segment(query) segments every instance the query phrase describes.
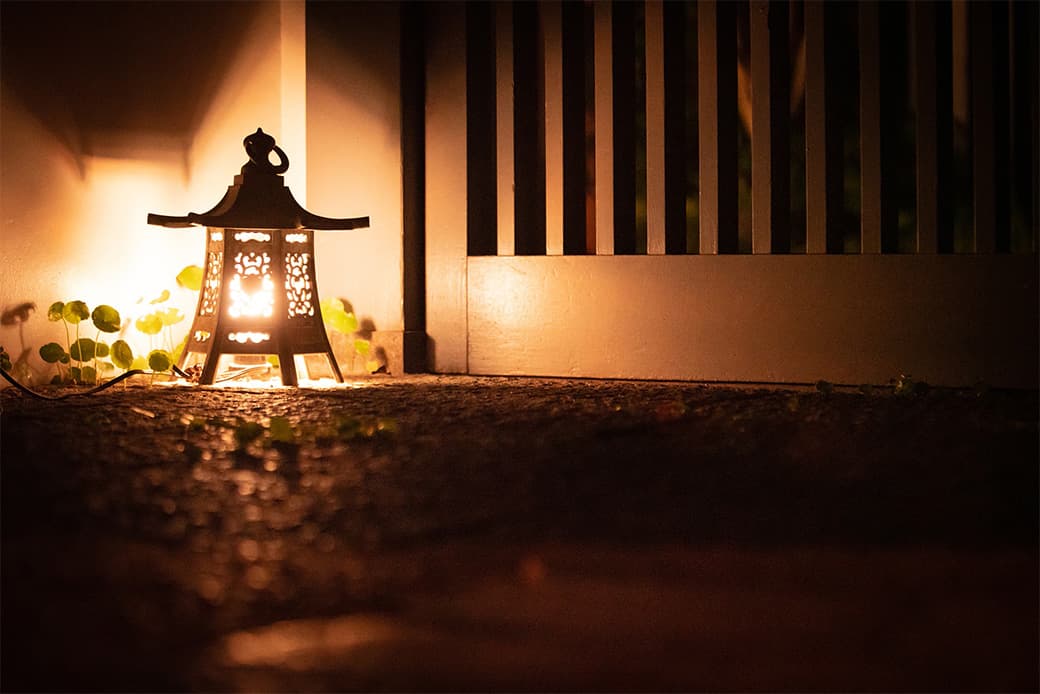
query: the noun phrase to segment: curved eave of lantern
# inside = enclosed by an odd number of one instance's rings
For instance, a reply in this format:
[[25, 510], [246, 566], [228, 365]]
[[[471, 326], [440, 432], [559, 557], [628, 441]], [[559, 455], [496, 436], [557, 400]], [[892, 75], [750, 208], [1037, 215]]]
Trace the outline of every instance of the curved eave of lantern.
[[343, 231], [369, 227], [369, 217], [345, 218], [332, 218], [316, 215], [303, 208], [294, 198], [288, 188], [281, 184], [281, 177], [257, 177], [249, 181], [246, 175], [236, 176], [235, 185], [230, 186], [221, 201], [206, 213], [190, 213], [184, 216], [173, 216], [150, 213], [146, 219], [149, 224], [173, 228], [183, 228], [193, 226], [224, 228], [275, 230], [280, 229], [306, 229], [328, 231]]

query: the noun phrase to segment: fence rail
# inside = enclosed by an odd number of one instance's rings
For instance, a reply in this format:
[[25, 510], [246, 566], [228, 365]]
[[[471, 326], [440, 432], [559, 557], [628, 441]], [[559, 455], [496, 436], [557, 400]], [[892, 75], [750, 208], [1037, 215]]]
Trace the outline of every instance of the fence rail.
[[819, 2], [752, 0], [748, 2], [545, 2], [466, 6], [468, 174], [469, 255], [961, 253], [1037, 252], [1038, 206], [1037, 4], [1013, 2]]

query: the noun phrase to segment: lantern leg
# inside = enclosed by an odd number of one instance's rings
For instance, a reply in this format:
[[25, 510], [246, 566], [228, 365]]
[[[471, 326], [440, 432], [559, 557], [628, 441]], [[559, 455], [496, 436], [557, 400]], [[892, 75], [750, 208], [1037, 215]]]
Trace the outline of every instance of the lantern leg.
[[199, 378], [199, 385], [213, 385], [215, 380], [215, 376], [219, 360], [220, 352], [211, 347], [206, 354], [203, 368]]
[[343, 383], [344, 380], [336, 359], [330, 346], [326, 351], [326, 354], [334, 377], [337, 383]]
[[[282, 385], [296, 387], [298, 384], [298, 379], [293, 351], [287, 347], [282, 347], [280, 344], [278, 352], [279, 363]], [[283, 340], [282, 343], [287, 342]]]

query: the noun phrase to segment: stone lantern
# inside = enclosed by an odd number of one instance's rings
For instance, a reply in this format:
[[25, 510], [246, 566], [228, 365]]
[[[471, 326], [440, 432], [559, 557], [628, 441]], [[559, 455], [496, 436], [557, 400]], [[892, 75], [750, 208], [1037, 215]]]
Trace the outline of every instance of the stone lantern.
[[[179, 365], [183, 370], [201, 363], [200, 384], [214, 384], [220, 355], [277, 356], [283, 385], [298, 385], [296, 357], [324, 355], [337, 382], [343, 382], [322, 321], [315, 276], [314, 231], [340, 231], [369, 227], [369, 217], [335, 219], [317, 216], [301, 207], [284, 184], [282, 175], [288, 168], [288, 158], [271, 136], [259, 129], [243, 140], [249, 159], [220, 202], [208, 212], [174, 216], [148, 214], [147, 223], [167, 227], [206, 226], [207, 240], [203, 279], [193, 323]], [[270, 161], [272, 153], [280, 159], [276, 165]]]

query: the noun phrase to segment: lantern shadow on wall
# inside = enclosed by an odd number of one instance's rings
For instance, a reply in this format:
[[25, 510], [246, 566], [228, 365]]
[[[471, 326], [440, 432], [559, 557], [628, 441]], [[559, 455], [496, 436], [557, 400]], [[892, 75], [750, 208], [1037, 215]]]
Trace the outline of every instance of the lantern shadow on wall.
[[[314, 380], [315, 358], [325, 357], [333, 379], [343, 381], [326, 333], [320, 311], [315, 273], [313, 231], [341, 231], [369, 227], [369, 218], [325, 218], [302, 209], [282, 180], [290, 162], [273, 138], [260, 129], [243, 140], [249, 159], [222, 199], [211, 211], [183, 216], [148, 215], [148, 224], [179, 228], [194, 226], [207, 226], [206, 257], [202, 284], [193, 323], [179, 365], [184, 371], [200, 370], [199, 383], [214, 384], [225, 356], [234, 359], [227, 369], [239, 371], [263, 362], [265, 357], [276, 355], [283, 385], [297, 386], [299, 366]], [[278, 156], [278, 164], [271, 163], [271, 154]]]

